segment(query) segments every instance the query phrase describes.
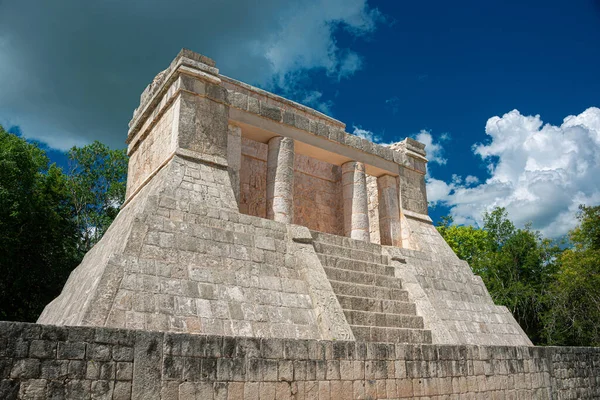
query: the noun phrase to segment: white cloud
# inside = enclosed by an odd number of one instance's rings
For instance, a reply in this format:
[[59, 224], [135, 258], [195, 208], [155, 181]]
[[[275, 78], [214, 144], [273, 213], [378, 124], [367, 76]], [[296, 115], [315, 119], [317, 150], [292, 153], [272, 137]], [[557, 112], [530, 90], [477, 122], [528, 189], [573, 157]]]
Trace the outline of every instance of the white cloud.
[[427, 177], [427, 197], [429, 202], [433, 205], [446, 202], [450, 194], [454, 188], [454, 183], [449, 184], [441, 180], [436, 179], [431, 177]]
[[277, 85], [284, 88], [294, 85], [300, 72], [317, 69], [324, 70], [328, 76], [338, 79], [349, 77], [362, 67], [362, 57], [351, 49], [339, 47], [335, 39], [335, 34], [338, 29], [344, 29], [354, 36], [358, 37], [366, 35], [374, 31], [377, 23], [382, 17], [378, 10], [370, 8], [365, 0], [314, 0], [307, 2], [291, 2], [281, 14], [278, 26], [259, 47], [259, 52], [264, 54], [270, 65], [274, 80]]
[[469, 186], [478, 182], [475, 177], [465, 179], [465, 184], [455, 182], [448, 184], [431, 178], [428, 183], [431, 202], [450, 206], [452, 215], [458, 223], [481, 223], [481, 213], [496, 206], [506, 207], [511, 219], [520, 227], [531, 220], [534, 229], [540, 229], [545, 236], [556, 237], [564, 235], [577, 224], [575, 216], [579, 204], [595, 205], [600, 203], [600, 108], [591, 107], [579, 115], [566, 117], [560, 126], [544, 124], [539, 116], [525, 116], [514, 110], [500, 117], [496, 116], [489, 119], [486, 125], [486, 133], [490, 139], [488, 143], [475, 145], [472, 150], [487, 163], [490, 176], [486, 181], [475, 186]]
[[467, 185], [471, 185], [479, 183], [479, 178], [477, 177], [472, 175], [468, 175], [465, 179], [465, 184]]
[[374, 134], [372, 131], [364, 129], [361, 126], [353, 125], [353, 131], [352, 133], [357, 136], [375, 143], [380, 143], [378, 144], [387, 145], [382, 143], [381, 144], [382, 139], [381, 136]]
[[439, 141], [435, 142], [433, 137], [430, 131], [422, 130], [414, 136], [415, 140], [425, 144], [425, 150], [427, 154], [427, 157], [430, 163], [436, 163], [440, 165], [446, 164], [447, 160], [443, 156], [444, 151], [443, 146], [441, 143], [443, 141], [449, 140], [449, 136], [445, 134], [440, 135]]
[[[324, 100], [322, 91], [313, 90], [302, 93], [302, 96], [299, 101], [303, 104], [318, 110], [326, 114], [331, 114], [331, 107], [333, 106], [333, 102], [330, 100]], [[297, 94], [300, 95], [300, 93]]]
[[316, 72], [334, 82], [350, 76], [362, 67], [364, 59], [354, 50], [335, 41], [340, 30], [354, 39], [371, 34], [383, 18], [377, 9], [370, 6], [367, 0], [304, 0], [247, 2], [241, 0], [195, 1], [173, 0], [169, 2], [150, 0], [83, 2], [76, 0], [62, 0], [59, 7], [49, 2], [37, 1], [33, 9], [29, 3], [16, 0], [0, 1], [0, 120], [10, 120], [19, 124], [25, 136], [42, 140], [54, 147], [64, 149], [76, 144], [100, 140], [112, 146], [123, 146], [131, 113], [138, 105], [140, 93], [158, 72], [165, 68], [183, 46], [213, 58], [221, 72], [234, 78], [273, 90], [326, 112], [331, 113], [331, 102], [323, 93], [315, 91], [311, 79]]

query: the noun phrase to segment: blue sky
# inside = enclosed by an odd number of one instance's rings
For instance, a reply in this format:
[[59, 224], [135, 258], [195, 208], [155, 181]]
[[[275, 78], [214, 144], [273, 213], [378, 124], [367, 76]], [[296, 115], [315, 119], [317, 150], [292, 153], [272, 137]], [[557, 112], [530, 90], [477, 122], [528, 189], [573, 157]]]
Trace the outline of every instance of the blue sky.
[[86, 3], [64, 0], [59, 6], [38, 1], [35, 7], [18, 0], [4, 0], [0, 6], [0, 123], [6, 127], [19, 126], [23, 135], [59, 150], [99, 140], [115, 147], [124, 145], [128, 121], [142, 91], [156, 73], [165, 68], [182, 46], [213, 57], [222, 73], [281, 94], [321, 110], [346, 123], [348, 130], [387, 144], [411, 135], [427, 143], [430, 156], [428, 186], [434, 220], [451, 213], [459, 223], [479, 223], [483, 211], [497, 205], [506, 207], [512, 219], [520, 226], [529, 221], [548, 236], [559, 237], [573, 226], [578, 203], [600, 204], [600, 4], [598, 0], [556, 1], [423, 1], [419, 2], [350, 0], [262, 1], [160, 1], [154, 0], [122, 2], [111, 0]]

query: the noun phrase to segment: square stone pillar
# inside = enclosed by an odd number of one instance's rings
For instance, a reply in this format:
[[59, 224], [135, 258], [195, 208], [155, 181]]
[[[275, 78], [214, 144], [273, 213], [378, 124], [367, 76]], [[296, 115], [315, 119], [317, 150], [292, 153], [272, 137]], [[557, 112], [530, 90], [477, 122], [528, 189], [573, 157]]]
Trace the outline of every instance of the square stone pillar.
[[293, 223], [293, 205], [294, 169], [294, 140], [291, 138], [278, 136], [269, 140], [268, 145], [267, 168], [267, 218], [277, 221], [287, 223]]
[[399, 195], [399, 189], [396, 177], [389, 175], [383, 175], [377, 178], [378, 196], [378, 207], [380, 234], [381, 244], [402, 247]]
[[227, 152], [228, 171], [231, 183], [238, 206], [239, 208], [240, 196], [240, 179], [241, 157], [241, 128], [235, 125], [229, 124], [228, 128], [229, 130], [228, 135]]
[[365, 167], [363, 163], [355, 161], [351, 161], [342, 164], [342, 184], [344, 217], [344, 234], [349, 237], [355, 239], [370, 242], [370, 235], [368, 211], [368, 200]]
[[226, 89], [222, 86], [218, 71], [213, 60], [188, 50], [182, 50], [166, 70], [158, 74], [142, 95], [140, 105], [134, 113], [127, 139], [129, 160], [126, 203], [143, 187], [176, 155], [204, 163], [214, 164], [226, 169], [228, 162], [227, 157], [229, 105]]

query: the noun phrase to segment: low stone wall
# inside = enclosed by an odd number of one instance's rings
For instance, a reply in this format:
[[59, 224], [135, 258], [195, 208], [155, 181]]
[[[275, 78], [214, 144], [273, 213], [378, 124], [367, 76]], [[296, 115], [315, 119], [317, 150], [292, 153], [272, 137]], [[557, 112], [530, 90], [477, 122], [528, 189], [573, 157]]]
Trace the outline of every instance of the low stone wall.
[[410, 398], [545, 399], [600, 398], [600, 348], [413, 345], [332, 341], [313, 341], [208, 336], [85, 327], [59, 327], [35, 324], [0, 322], [0, 399], [11, 399], [189, 399], [376, 399]]

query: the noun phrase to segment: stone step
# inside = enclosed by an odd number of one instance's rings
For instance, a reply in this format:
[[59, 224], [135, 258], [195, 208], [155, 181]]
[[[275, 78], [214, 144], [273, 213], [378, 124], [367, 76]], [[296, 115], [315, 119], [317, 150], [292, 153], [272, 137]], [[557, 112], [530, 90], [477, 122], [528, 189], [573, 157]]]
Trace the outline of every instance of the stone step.
[[357, 325], [350, 325], [357, 341], [384, 342], [406, 343], [417, 344], [431, 344], [432, 342], [431, 331], [422, 329], [399, 328], [383, 327], [373, 327]]
[[337, 295], [342, 295], [390, 300], [408, 302], [409, 300], [408, 292], [401, 289], [394, 289], [383, 287], [369, 285], [365, 285], [341, 281], [330, 280], [330, 282], [334, 291]]
[[416, 305], [411, 302], [393, 300], [389, 300], [341, 295], [337, 295], [338, 300], [342, 309], [383, 313], [407, 315], [416, 315]]
[[405, 315], [369, 312], [353, 310], [343, 310], [347, 320], [350, 325], [358, 325], [376, 327], [391, 327], [417, 329], [423, 329], [424, 325], [422, 317], [414, 315]]
[[381, 254], [381, 245], [374, 243], [370, 243], [360, 240], [353, 239], [343, 236], [336, 235], [320, 232], [315, 231], [311, 231], [314, 241], [337, 246], [342, 247], [369, 252], [376, 254]]
[[321, 254], [317, 253], [319, 258], [323, 264], [325, 266], [343, 269], [382, 275], [394, 277], [395, 275], [395, 268], [391, 266], [387, 265], [356, 260], [325, 254]]
[[402, 282], [399, 278], [395, 278], [376, 274], [370, 274], [348, 270], [328, 267], [323, 267], [327, 276], [330, 280], [334, 280], [344, 282], [349, 282], [358, 284], [367, 285], [397, 289], [402, 289]]
[[383, 256], [380, 252], [376, 253], [369, 252], [328, 244], [320, 242], [314, 242], [313, 244], [316, 251], [318, 253], [335, 256], [342, 257], [349, 259], [381, 264], [388, 264], [388, 255]]

